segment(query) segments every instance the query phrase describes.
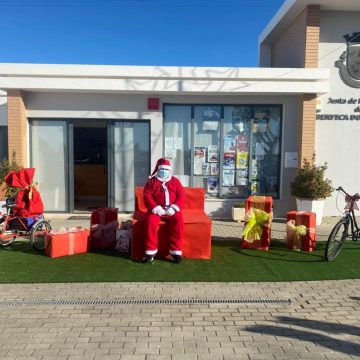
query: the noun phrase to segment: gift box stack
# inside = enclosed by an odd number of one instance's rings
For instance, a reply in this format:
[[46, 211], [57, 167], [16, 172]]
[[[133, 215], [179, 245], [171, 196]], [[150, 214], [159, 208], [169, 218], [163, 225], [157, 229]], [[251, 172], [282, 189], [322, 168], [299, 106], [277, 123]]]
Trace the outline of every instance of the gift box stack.
[[[262, 228], [261, 233], [259, 237], [261, 239], [254, 240], [245, 237], [247, 236], [242, 236], [241, 243], [241, 248], [250, 248], [255, 249], [268, 250], [269, 248], [271, 236], [271, 226], [272, 214], [273, 202], [272, 197], [260, 196], [249, 196], [245, 202], [246, 219], [249, 219], [249, 215], [252, 211], [252, 209], [258, 209], [264, 211], [269, 216], [267, 216], [269, 220], [261, 226]], [[244, 229], [246, 229], [248, 222], [245, 222], [245, 226]]]
[[114, 249], [116, 244], [116, 234], [119, 227], [118, 216], [118, 209], [116, 208], [103, 207], [97, 209], [92, 212], [90, 223], [90, 243], [91, 249], [102, 248], [110, 248]]
[[[286, 214], [287, 224], [287, 237], [286, 239], [288, 248], [299, 250], [306, 251], [310, 252], [316, 249], [316, 214], [313, 212], [295, 211], [291, 211]], [[297, 227], [301, 226], [303, 225], [306, 232], [305, 235], [301, 235], [301, 234]]]
[[85, 228], [81, 227], [73, 227], [69, 228], [62, 228], [58, 230], [54, 231], [50, 231], [45, 237], [45, 251], [51, 258], [55, 258], [63, 256], [66, 256], [88, 252], [89, 248], [89, 230]]

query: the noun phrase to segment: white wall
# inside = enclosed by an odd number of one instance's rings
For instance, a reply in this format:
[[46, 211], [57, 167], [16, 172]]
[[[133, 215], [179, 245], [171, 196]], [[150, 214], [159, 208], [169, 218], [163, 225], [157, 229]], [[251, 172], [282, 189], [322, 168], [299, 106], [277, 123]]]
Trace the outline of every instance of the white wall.
[[[343, 36], [355, 32], [360, 32], [360, 12], [347, 12], [321, 11], [320, 23], [319, 67], [330, 67], [330, 93], [321, 97], [318, 106], [320, 111], [318, 115], [333, 114], [360, 115], [360, 112], [353, 112], [360, 105], [360, 88], [350, 87], [343, 82], [339, 75], [339, 69], [334, 65], [346, 48], [346, 44]], [[360, 120], [316, 120], [316, 149], [318, 162], [328, 162], [328, 169], [327, 174], [335, 187], [342, 185], [350, 193], [360, 192], [360, 146], [358, 145], [360, 136]], [[325, 216], [339, 215], [336, 205], [336, 191], [333, 196], [325, 201]], [[352, 98], [358, 99], [356, 104], [328, 104], [328, 98], [348, 100]], [[339, 206], [343, 209], [344, 201], [340, 197]]]
[[162, 156], [162, 111], [152, 111], [150, 112], [146, 110], [148, 96], [138, 95], [121, 95], [99, 94], [63, 93], [26, 93], [27, 114], [28, 118], [59, 118], [64, 119], [68, 118], [77, 119], [108, 119], [151, 120], [151, 152], [152, 156], [151, 163], [151, 169], [154, 167], [157, 159]]
[[[152, 95], [128, 95], [65, 93], [39, 93], [26, 93], [27, 110], [29, 118], [60, 118], [113, 119], [149, 119], [151, 123], [151, 169], [155, 166], [156, 160], [162, 156], [163, 145], [162, 140], [162, 127], [163, 121], [162, 112], [146, 111], [147, 98]], [[289, 190], [290, 182], [295, 174], [295, 169], [284, 169], [284, 152], [298, 152], [298, 96], [266, 96], [262, 95], [254, 96], [163, 96], [159, 98], [162, 104], [167, 103], [202, 104], [208, 103], [231, 104], [282, 104], [284, 113], [283, 124], [282, 149], [282, 168], [283, 180], [281, 184], [281, 200], [275, 202], [275, 216], [283, 216], [290, 209], [295, 209], [295, 204]], [[232, 201], [212, 200], [206, 202], [206, 211], [210, 214], [224, 218], [229, 217]]]
[[7, 124], [7, 93], [4, 91], [0, 90], [0, 126], [8, 125]]

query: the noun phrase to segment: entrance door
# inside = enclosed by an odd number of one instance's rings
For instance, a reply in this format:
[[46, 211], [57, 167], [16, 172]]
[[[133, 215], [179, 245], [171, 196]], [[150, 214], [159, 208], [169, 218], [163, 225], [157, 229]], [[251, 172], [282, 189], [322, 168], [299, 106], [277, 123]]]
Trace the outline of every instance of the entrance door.
[[87, 212], [99, 207], [107, 206], [107, 131], [105, 122], [97, 121], [82, 121], [74, 121], [73, 127], [74, 175], [74, 211], [85, 211]]
[[31, 165], [36, 169], [34, 181], [38, 182], [42, 199], [44, 203], [45, 211], [49, 212], [65, 212], [69, 211], [69, 203], [68, 190], [69, 186], [68, 179], [68, 174], [69, 170], [68, 163], [68, 150], [69, 146], [68, 137], [68, 129], [66, 121], [52, 120], [32, 120], [31, 125]]
[[110, 195], [109, 204], [118, 208], [120, 212], [130, 212], [134, 211], [134, 191], [136, 186], [144, 186], [150, 173], [150, 123], [143, 121], [115, 121], [109, 125], [108, 133], [110, 138], [109, 145], [109, 167], [112, 169], [110, 179]]

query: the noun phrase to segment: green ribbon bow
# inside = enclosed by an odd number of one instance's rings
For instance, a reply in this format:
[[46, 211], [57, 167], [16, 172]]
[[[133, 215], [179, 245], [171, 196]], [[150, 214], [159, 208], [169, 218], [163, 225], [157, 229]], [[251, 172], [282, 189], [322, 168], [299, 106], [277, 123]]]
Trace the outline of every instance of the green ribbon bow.
[[300, 237], [306, 235], [306, 230], [307, 232], [306, 226], [302, 225], [296, 226], [295, 224], [295, 220], [289, 220], [287, 223], [287, 237], [293, 241], [293, 245], [297, 248], [300, 249]]
[[250, 210], [246, 213], [245, 218], [246, 225], [242, 233], [242, 235], [247, 242], [253, 242], [257, 240], [260, 240], [262, 235], [263, 227], [269, 227], [272, 219], [272, 214], [268, 213], [263, 210], [254, 208], [250, 208]]

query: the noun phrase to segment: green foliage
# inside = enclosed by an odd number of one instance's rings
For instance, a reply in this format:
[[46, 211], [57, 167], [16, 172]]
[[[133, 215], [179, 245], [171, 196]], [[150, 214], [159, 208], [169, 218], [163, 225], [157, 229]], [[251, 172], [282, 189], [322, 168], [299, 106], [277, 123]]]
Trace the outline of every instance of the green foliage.
[[325, 172], [327, 169], [327, 162], [323, 165], [316, 165], [316, 158], [314, 153], [313, 158], [311, 163], [306, 159], [304, 159], [303, 165], [296, 176], [291, 184], [291, 194], [299, 198], [314, 199], [323, 199], [330, 196], [334, 189], [333, 189], [331, 181], [325, 177]]
[[14, 150], [11, 157], [11, 159], [5, 159], [1, 162], [0, 163], [0, 188], [4, 183], [5, 185], [5, 196], [7, 197], [11, 196], [15, 196], [19, 190], [18, 188], [11, 187], [6, 185], [5, 182], [5, 178], [7, 174], [11, 171], [17, 171], [21, 169], [22, 167], [17, 164], [16, 157], [16, 153]]
[[245, 206], [245, 201], [240, 201], [237, 203], [233, 204], [233, 207], [236, 208], [244, 208]]

